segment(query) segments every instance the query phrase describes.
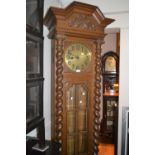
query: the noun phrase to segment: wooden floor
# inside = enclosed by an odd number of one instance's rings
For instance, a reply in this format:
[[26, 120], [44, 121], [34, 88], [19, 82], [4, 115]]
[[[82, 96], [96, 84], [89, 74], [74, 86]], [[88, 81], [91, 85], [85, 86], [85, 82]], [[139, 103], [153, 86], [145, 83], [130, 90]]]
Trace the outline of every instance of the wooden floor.
[[[49, 144], [49, 148], [45, 153], [36, 151], [31, 149], [31, 146], [30, 149], [28, 146], [27, 148], [26, 155], [58, 155], [60, 154], [55, 152], [57, 151], [54, 151], [54, 147], [55, 149], [56, 147], [57, 146], [53, 147], [52, 148], [53, 144], [52, 146], [50, 141], [45, 142], [47, 143], [48, 146]], [[99, 146], [99, 151], [98, 155], [114, 155], [114, 145], [112, 144], [106, 144], [100, 143]], [[30, 146], [34, 144], [36, 141], [30, 141]]]
[[114, 155], [114, 145], [112, 144], [100, 144], [99, 147], [99, 151], [98, 155]]

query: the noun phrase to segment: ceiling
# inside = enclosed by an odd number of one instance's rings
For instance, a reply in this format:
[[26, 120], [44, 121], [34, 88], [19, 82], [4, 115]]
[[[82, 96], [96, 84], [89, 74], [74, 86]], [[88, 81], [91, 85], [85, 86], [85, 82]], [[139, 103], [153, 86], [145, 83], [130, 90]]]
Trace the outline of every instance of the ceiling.
[[[90, 4], [97, 6], [106, 17], [110, 18], [115, 19], [115, 22], [109, 25], [107, 28], [128, 28], [129, 22], [129, 0], [75, 0], [77, 1]], [[44, 0], [45, 7], [44, 10], [44, 14], [46, 14], [47, 10], [50, 6], [58, 7], [62, 7], [63, 8], [70, 4], [74, 0]]]
[[[75, 0], [77, 1], [87, 3], [98, 6], [99, 8], [99, 10], [100, 8], [102, 12], [107, 14], [108, 13], [117, 13], [128, 12], [129, 10], [129, 0]], [[57, 0], [61, 7], [65, 7], [73, 1], [74, 0]], [[47, 1], [51, 1], [53, 0], [49, 0]]]

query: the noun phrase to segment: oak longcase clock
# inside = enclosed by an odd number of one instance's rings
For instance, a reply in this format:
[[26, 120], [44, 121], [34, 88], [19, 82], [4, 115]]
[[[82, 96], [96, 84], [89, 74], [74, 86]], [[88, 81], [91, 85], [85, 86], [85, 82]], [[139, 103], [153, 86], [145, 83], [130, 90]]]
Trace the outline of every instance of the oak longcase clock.
[[52, 94], [54, 93], [54, 97], [51, 102], [54, 107], [53, 110], [52, 120], [55, 125], [53, 138], [58, 141], [61, 145], [60, 151], [62, 155], [91, 155], [98, 152], [98, 146], [99, 130], [100, 122], [99, 124], [100, 112], [100, 99], [101, 95], [100, 91], [101, 85], [101, 61], [100, 63], [101, 55], [101, 45], [105, 36], [104, 32], [104, 28], [115, 20], [106, 18], [104, 16], [98, 8], [98, 7], [82, 3], [76, 2], [70, 3], [70, 5], [63, 9], [61, 8], [50, 7], [44, 19], [44, 24], [48, 27], [49, 31], [48, 37], [52, 39], [51, 43], [52, 49], [52, 56], [53, 58], [52, 67], [54, 83]]

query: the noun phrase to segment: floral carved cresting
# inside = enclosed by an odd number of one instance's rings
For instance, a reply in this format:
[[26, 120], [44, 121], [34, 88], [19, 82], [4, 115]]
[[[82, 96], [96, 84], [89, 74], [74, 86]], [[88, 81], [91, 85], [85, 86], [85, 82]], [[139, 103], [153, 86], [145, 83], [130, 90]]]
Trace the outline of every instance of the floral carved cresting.
[[69, 27], [80, 28], [90, 30], [96, 30], [96, 28], [97, 24], [95, 24], [91, 16], [86, 15], [82, 14], [74, 14], [69, 20], [68, 25]]

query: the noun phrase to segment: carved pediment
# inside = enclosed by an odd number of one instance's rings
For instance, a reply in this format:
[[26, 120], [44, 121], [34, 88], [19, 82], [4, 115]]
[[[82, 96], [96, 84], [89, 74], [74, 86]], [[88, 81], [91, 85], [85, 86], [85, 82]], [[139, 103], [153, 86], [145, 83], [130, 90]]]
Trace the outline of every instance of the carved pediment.
[[115, 20], [111, 19], [104, 17], [104, 16], [97, 6], [95, 6], [78, 2], [72, 2], [70, 5], [65, 8], [62, 8], [50, 7], [46, 15], [44, 20], [44, 24], [47, 26], [50, 32], [49, 33], [49, 37], [51, 37], [54, 35], [53, 34], [58, 32], [63, 34], [72, 35], [78, 35], [83, 37], [87, 37], [93, 38], [93, 37], [97, 38], [105, 36], [104, 35], [104, 28]]

